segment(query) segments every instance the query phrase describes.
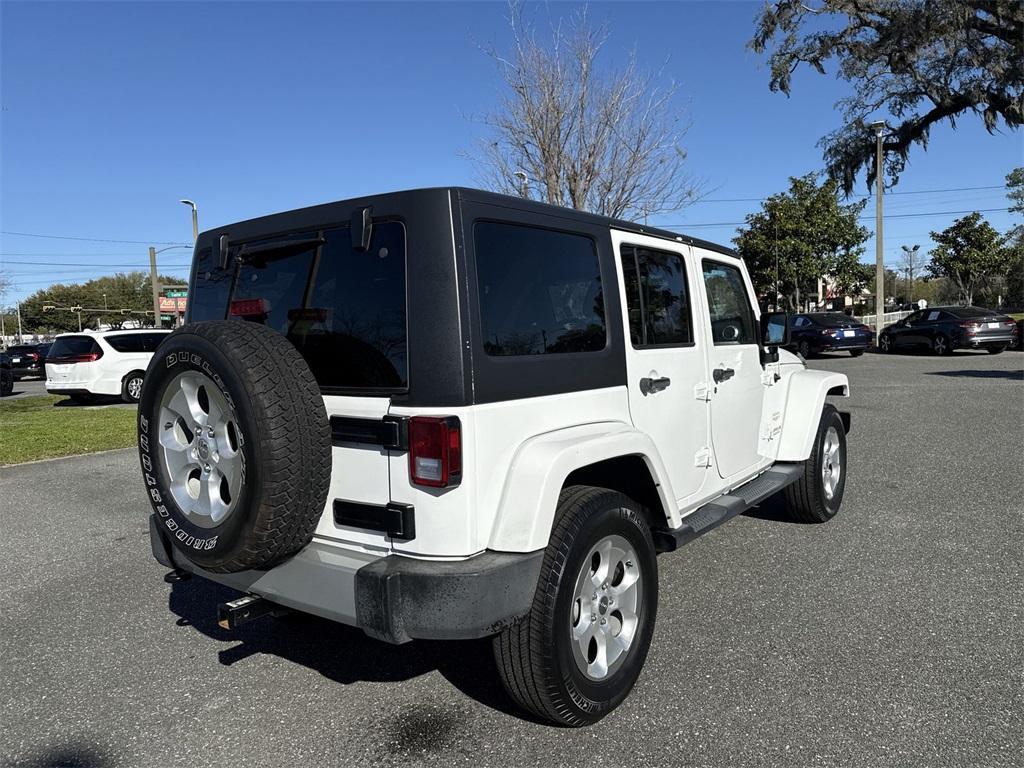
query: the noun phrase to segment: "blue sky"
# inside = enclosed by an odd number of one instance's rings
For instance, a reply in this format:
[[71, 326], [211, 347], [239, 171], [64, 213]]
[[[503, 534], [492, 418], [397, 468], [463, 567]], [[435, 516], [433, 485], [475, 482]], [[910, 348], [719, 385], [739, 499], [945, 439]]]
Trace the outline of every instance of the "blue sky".
[[[476, 170], [464, 156], [486, 132], [472, 117], [495, 107], [500, 93], [497, 73], [480, 46], [505, 47], [509, 38], [504, 3], [175, 3], [3, 2], [0, 7], [2, 121], [0, 132], [0, 215], [2, 230], [88, 240], [0, 235], [0, 271], [14, 283], [7, 305], [51, 283], [148, 266], [146, 245], [191, 241], [189, 210], [177, 201], [184, 196], [199, 202], [201, 229], [280, 210], [392, 189], [477, 182]], [[807, 72], [795, 78], [792, 98], [770, 93], [764, 61], [745, 49], [759, 4], [740, 2], [592, 3], [591, 17], [609, 24], [608, 63], [614, 63], [635, 46], [642, 64], [680, 82], [679, 104], [693, 124], [684, 141], [692, 174], [707, 181], [708, 200], [652, 222], [725, 243], [756, 201], [787, 186], [787, 178], [821, 168], [818, 139], [839, 123], [833, 104], [843, 93], [842, 83]], [[897, 263], [901, 244], [928, 244], [928, 232], [946, 227], [956, 217], [932, 212], [1006, 208], [1003, 176], [1022, 161], [1021, 133], [987, 134], [975, 118], [966, 118], [956, 131], [937, 127], [927, 153], [916, 150], [896, 192], [973, 187], [998, 188], [888, 196], [886, 229], [887, 262]], [[186, 276], [189, 251], [173, 249], [161, 254], [162, 272]], [[553, 3], [538, 11], [555, 17], [572, 12], [571, 4]], [[999, 230], [1012, 223], [1005, 211], [985, 214]], [[871, 242], [864, 260], [875, 258]]]

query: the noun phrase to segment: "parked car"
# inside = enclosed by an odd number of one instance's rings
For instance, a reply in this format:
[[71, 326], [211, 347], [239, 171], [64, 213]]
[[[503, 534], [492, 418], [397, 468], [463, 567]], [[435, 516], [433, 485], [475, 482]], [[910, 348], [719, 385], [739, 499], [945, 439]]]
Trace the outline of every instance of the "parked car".
[[360, 628], [387, 642], [492, 637], [499, 674], [513, 699], [540, 719], [576, 726], [595, 723], [626, 699], [644, 664], [658, 611], [658, 553], [675, 550], [776, 493], [784, 492], [788, 512], [798, 521], [823, 523], [838, 513], [846, 484], [848, 417], [825, 398], [849, 395], [845, 374], [809, 369], [789, 351], [786, 313], [759, 314], [752, 282], [742, 259], [729, 248], [671, 232], [487, 192], [447, 188], [378, 195], [252, 219], [201, 233], [195, 248], [187, 323], [162, 343], [147, 373], [138, 415], [138, 440], [153, 556], [181, 579], [193, 573], [244, 593], [219, 607], [218, 621], [225, 630], [288, 606]]
[[0, 396], [8, 396], [13, 392], [14, 380], [11, 361], [9, 356], [5, 352], [0, 352]]
[[45, 366], [47, 391], [52, 394], [67, 396], [79, 403], [91, 402], [99, 395], [114, 395], [129, 403], [138, 402], [141, 392], [144, 373], [156, 348], [169, 335], [170, 331], [149, 329], [91, 333], [63, 334], [56, 338], [49, 352]]
[[932, 307], [917, 311], [900, 321], [884, 328], [879, 339], [879, 348], [884, 352], [894, 352], [902, 349], [917, 348], [928, 348], [938, 355], [949, 355], [956, 349], [983, 349], [992, 354], [1001, 353], [1013, 341], [1015, 321], [1008, 316], [992, 310], [973, 306], [945, 307]]
[[796, 350], [805, 358], [824, 352], [837, 351], [848, 351], [855, 357], [862, 355], [866, 349], [872, 345], [875, 333], [867, 326], [859, 322], [852, 317], [838, 312], [821, 312], [793, 315], [791, 319], [791, 348]]
[[49, 342], [39, 344], [24, 344], [14, 345], [8, 348], [7, 353], [11, 359], [12, 370], [15, 380], [31, 377], [45, 377], [45, 359], [50, 346]]

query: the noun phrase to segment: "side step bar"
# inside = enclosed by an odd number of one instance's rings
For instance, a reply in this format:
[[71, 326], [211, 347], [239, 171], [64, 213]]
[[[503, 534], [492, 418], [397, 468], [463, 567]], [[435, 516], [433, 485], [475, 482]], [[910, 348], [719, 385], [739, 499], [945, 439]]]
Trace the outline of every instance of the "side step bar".
[[659, 552], [673, 551], [753, 507], [798, 480], [804, 472], [804, 463], [777, 463], [767, 471], [743, 485], [707, 503], [685, 517], [679, 529], [658, 529], [653, 531], [655, 546]]

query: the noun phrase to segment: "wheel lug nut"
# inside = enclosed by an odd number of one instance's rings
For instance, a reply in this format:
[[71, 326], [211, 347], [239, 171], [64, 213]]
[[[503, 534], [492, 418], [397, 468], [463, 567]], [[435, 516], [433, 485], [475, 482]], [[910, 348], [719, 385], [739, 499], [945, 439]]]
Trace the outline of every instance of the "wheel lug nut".
[[607, 588], [607, 583], [603, 583], [601, 587], [601, 590], [606, 590]]
[[207, 431], [209, 437], [214, 437], [214, 427], [210, 426]]
[[207, 465], [204, 465], [204, 471], [207, 473], [211, 472], [211, 467], [209, 464], [205, 464]]
[[607, 619], [603, 618], [600, 620], [600, 624], [602, 625], [606, 625], [607, 623]]
[[629, 568], [632, 568], [633, 566], [633, 562], [629, 560], [625, 561], [625, 566]]
[[597, 615], [595, 614], [591, 614], [591, 622], [593, 622], [597, 620]]

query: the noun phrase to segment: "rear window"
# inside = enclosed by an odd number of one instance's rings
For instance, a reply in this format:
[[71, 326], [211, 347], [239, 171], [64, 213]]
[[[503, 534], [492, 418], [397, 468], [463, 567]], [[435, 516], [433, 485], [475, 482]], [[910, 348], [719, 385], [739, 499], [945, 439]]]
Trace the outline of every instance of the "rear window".
[[93, 338], [86, 336], [68, 336], [59, 338], [54, 342], [48, 353], [48, 358], [55, 358], [67, 356], [88, 354], [99, 351], [98, 346]]
[[986, 317], [999, 313], [982, 308], [969, 306], [955, 308], [948, 310], [952, 315], [961, 318], [977, 318]]
[[153, 353], [157, 347], [169, 334], [149, 332], [145, 333], [123, 334], [105, 336], [104, 340], [115, 350], [123, 353]]
[[473, 230], [484, 351], [493, 356], [532, 355], [599, 351], [606, 347], [605, 313], [598, 258], [593, 240], [585, 236], [525, 226], [491, 222], [478, 222]]
[[[369, 250], [354, 250], [348, 227], [292, 234], [244, 244], [256, 253], [247, 258], [241, 244], [231, 247], [232, 270], [215, 269], [208, 249], [197, 255], [197, 276], [190, 314], [190, 320], [221, 319], [228, 315], [268, 325], [287, 337], [305, 357], [320, 386], [327, 390], [403, 390], [408, 384], [406, 309], [406, 230], [400, 222], [374, 222]], [[260, 246], [296, 240], [300, 246], [259, 252]], [[322, 244], [304, 242], [322, 238]], [[235, 257], [241, 252], [244, 260], [239, 263]]]

